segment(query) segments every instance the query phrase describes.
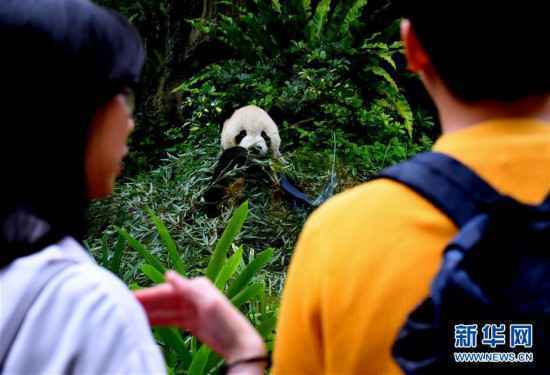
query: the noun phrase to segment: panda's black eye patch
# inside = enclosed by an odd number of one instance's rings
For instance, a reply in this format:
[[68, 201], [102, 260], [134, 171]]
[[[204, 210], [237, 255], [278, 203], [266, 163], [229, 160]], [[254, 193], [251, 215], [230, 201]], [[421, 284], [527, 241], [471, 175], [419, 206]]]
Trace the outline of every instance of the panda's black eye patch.
[[265, 141], [268, 148], [271, 146], [271, 140], [263, 130], [261, 133], [262, 138], [265, 140]]
[[235, 141], [237, 145], [245, 138], [247, 133], [245, 132], [247, 131], [243, 130], [236, 136]]

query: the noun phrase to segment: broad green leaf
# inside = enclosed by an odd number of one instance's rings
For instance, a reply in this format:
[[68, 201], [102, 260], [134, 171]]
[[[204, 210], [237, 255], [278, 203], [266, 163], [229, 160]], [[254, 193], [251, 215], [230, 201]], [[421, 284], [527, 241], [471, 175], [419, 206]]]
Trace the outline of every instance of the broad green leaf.
[[272, 258], [274, 253], [273, 249], [269, 248], [261, 253], [257, 254], [230, 285], [227, 292], [227, 295], [230, 299], [237, 295], [252, 279], [257, 273], [261, 269], [265, 266], [270, 262]]
[[203, 344], [197, 352], [193, 353], [193, 357], [188, 371], [189, 375], [201, 375], [205, 374], [205, 371], [211, 351], [209, 348], [204, 345]]
[[222, 291], [223, 291], [228, 281], [233, 275], [237, 271], [238, 267], [242, 260], [243, 251], [243, 247], [241, 246], [225, 263], [218, 275], [215, 282], [216, 287]]
[[140, 266], [141, 271], [153, 282], [157, 284], [163, 283], [165, 279], [163, 274], [162, 274], [154, 267], [148, 264], [144, 263]]
[[180, 332], [174, 328], [161, 327], [155, 329], [164, 345], [175, 351], [186, 365], [185, 368], [190, 364], [192, 359], [191, 354], [188, 350], [182, 337]]
[[244, 304], [253, 300], [259, 296], [264, 292], [264, 287], [265, 287], [263, 283], [257, 282], [259, 283], [254, 283], [249, 285], [242, 290], [235, 296], [231, 298], [231, 302], [236, 306], [234, 307], [240, 308]]
[[233, 241], [240, 232], [248, 214], [248, 202], [244, 202], [240, 207], [236, 209], [229, 223], [225, 229], [221, 237], [217, 242], [215, 249], [211, 257], [207, 268], [206, 275], [211, 281], [215, 281], [226, 260], [227, 253]]
[[154, 255], [142, 244], [137, 240], [130, 235], [125, 229], [116, 227], [119, 232], [125, 239], [131, 247], [135, 250], [143, 257], [145, 261], [156, 268], [161, 274], [165, 274], [166, 270], [159, 259]]
[[177, 249], [177, 247], [167, 228], [160, 218], [155, 214], [152, 210], [148, 209], [148, 213], [151, 220], [154, 224], [159, 234], [161, 240], [166, 248], [167, 248], [169, 257], [172, 265], [177, 272], [183, 276], [186, 271], [185, 266]]

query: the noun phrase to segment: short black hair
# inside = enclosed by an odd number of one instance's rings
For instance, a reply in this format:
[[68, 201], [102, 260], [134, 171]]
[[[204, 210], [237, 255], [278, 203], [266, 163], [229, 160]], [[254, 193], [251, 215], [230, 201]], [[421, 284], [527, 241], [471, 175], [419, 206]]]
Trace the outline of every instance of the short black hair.
[[[137, 83], [144, 61], [144, 48], [137, 31], [119, 14], [85, 0], [1, 0], [0, 5], [0, 139], [0, 162], [4, 192], [0, 201], [0, 224], [21, 210], [29, 212], [47, 222], [59, 232], [81, 239], [85, 232], [84, 213], [88, 203], [84, 160], [90, 123], [96, 111], [111, 98]], [[11, 241], [0, 228], [0, 256], [9, 251]]]
[[490, 100], [508, 102], [531, 96], [540, 96], [550, 93], [550, 78], [547, 54], [549, 34], [547, 20], [546, 2], [538, 0], [514, 1], [470, 0], [429, 1], [421, 0], [396, 0], [403, 11], [403, 15], [411, 21], [412, 27], [431, 59], [433, 65], [443, 81], [455, 96], [468, 102]]

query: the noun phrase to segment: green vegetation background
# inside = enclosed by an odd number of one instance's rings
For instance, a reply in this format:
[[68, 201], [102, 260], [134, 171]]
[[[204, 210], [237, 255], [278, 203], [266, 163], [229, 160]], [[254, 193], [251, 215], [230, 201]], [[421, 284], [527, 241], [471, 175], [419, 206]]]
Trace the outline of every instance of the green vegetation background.
[[[319, 194], [330, 179], [335, 177], [341, 191], [366, 181], [382, 168], [429, 148], [437, 134], [433, 108], [418, 80], [406, 71], [399, 35], [399, 11], [390, 0], [242, 0], [238, 1], [192, 0], [100, 0], [101, 4], [114, 8], [127, 16], [141, 33], [148, 52], [141, 85], [137, 89], [136, 130], [130, 142], [131, 154], [126, 163], [126, 170], [112, 198], [92, 204], [87, 244], [100, 263], [110, 268], [132, 287], [143, 287], [161, 281], [164, 267], [176, 268], [187, 276], [206, 274], [229, 296], [244, 290], [239, 305], [270, 342], [273, 335], [278, 301], [293, 248], [301, 228], [311, 210], [294, 204], [286, 199], [276, 182], [282, 171], [312, 196]], [[209, 218], [205, 213], [203, 195], [210, 185], [212, 170], [220, 153], [219, 136], [223, 123], [238, 107], [253, 103], [267, 110], [280, 128], [284, 164], [264, 160], [258, 162], [268, 179], [247, 182], [242, 170], [229, 171], [236, 176], [226, 190], [219, 218]], [[217, 373], [221, 361], [186, 334], [173, 330], [155, 331], [172, 373]], [[213, 273], [211, 263], [219, 264]]]

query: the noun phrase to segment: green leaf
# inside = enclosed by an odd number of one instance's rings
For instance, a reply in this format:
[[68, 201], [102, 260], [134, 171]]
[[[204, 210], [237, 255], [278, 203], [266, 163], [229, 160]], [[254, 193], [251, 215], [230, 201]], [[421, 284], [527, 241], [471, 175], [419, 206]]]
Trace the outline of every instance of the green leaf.
[[126, 242], [125, 238], [121, 235], [119, 234], [117, 242], [115, 246], [114, 253], [110, 263], [110, 270], [114, 273], [118, 275], [120, 272], [122, 258], [124, 247], [125, 249]]
[[274, 250], [270, 248], [266, 250], [259, 254], [257, 254], [230, 285], [227, 292], [227, 295], [230, 299], [237, 295], [252, 279], [257, 273], [261, 269], [268, 264], [271, 260], [274, 254]]
[[153, 282], [157, 284], [163, 283], [165, 279], [163, 274], [159, 272], [156, 268], [146, 263], [143, 263], [140, 267], [141, 271]]
[[302, 3], [303, 11], [306, 17], [309, 17], [311, 13], [311, 0], [302, 0]]
[[369, 70], [376, 75], [383, 78], [397, 91], [399, 91], [399, 88], [396, 82], [386, 70], [379, 66], [374, 66], [368, 69]]
[[226, 262], [219, 273], [216, 279], [215, 284], [217, 288], [223, 291], [228, 281], [233, 275], [237, 271], [238, 267], [242, 260], [243, 251], [243, 247], [241, 246]]
[[169, 257], [173, 267], [181, 276], [185, 275], [186, 269], [184, 264], [177, 249], [176, 245], [167, 228], [160, 218], [151, 210], [147, 209], [148, 214], [151, 220], [154, 224], [159, 234], [161, 240], [165, 247], [167, 248]]
[[259, 296], [264, 292], [265, 285], [261, 282], [257, 282], [259, 283], [254, 283], [249, 285], [242, 290], [235, 296], [231, 300], [235, 307], [240, 308], [244, 304], [253, 300]]
[[274, 332], [276, 327], [277, 321], [277, 315], [274, 313], [270, 313], [272, 314], [267, 314], [267, 315], [257, 328], [258, 332], [260, 333], [262, 337], [266, 338]]
[[347, 13], [342, 24], [340, 28], [340, 35], [346, 37], [351, 38], [351, 32], [352, 28], [356, 27], [360, 20], [362, 13], [363, 8], [368, 4], [368, 0], [356, 0]]
[[100, 261], [100, 265], [104, 267], [106, 267], [110, 269], [110, 265], [108, 260], [109, 254], [109, 248], [107, 240], [107, 235], [103, 235], [101, 243], [102, 255]]
[[248, 202], [244, 202], [240, 207], [236, 209], [229, 223], [217, 243], [214, 251], [211, 257], [207, 268], [206, 275], [211, 281], [215, 281], [226, 260], [227, 253], [233, 241], [240, 232], [248, 214]]
[[272, 6], [275, 11], [280, 14], [282, 13], [281, 4], [280, 5], [280, 0], [272, 0]]
[[163, 344], [167, 347], [175, 351], [185, 364], [185, 367], [191, 363], [192, 359], [191, 353], [188, 350], [182, 337], [180, 332], [174, 328], [161, 327], [155, 329]]
[[331, 7], [331, 0], [321, 0], [318, 4], [313, 17], [308, 24], [306, 28], [306, 33], [308, 42], [315, 44], [321, 40], [322, 33], [325, 26], [327, 22], [328, 15]]
[[377, 55], [382, 59], [390, 64], [394, 70], [397, 70], [397, 66], [391, 54], [392, 53], [383, 52], [379, 52]]
[[198, 351], [193, 354], [193, 357], [188, 371], [189, 375], [202, 375], [206, 373], [205, 369], [208, 362], [209, 357], [211, 353], [210, 349], [203, 344]]
[[397, 111], [404, 120], [404, 125], [408, 133], [408, 134], [412, 139], [413, 132], [414, 116], [411, 108], [409, 104], [405, 98], [401, 95], [393, 100]]
[[153, 266], [162, 274], [166, 274], [166, 268], [162, 264], [158, 257], [154, 255], [142, 244], [137, 240], [130, 235], [125, 229], [116, 227], [119, 232], [125, 239], [131, 247], [135, 250], [144, 258], [146, 262]]

